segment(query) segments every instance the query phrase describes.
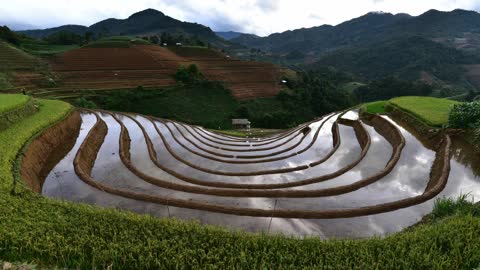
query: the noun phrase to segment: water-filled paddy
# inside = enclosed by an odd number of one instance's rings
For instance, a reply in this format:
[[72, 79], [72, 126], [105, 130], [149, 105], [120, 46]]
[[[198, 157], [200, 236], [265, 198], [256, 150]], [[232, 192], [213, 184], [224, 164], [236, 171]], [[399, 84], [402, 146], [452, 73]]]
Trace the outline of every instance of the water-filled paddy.
[[[270, 138], [254, 139], [237, 139], [212, 133], [197, 127], [138, 116], [129, 117], [121, 114], [98, 113], [99, 120], [106, 123], [108, 130], [95, 158], [91, 176], [99, 184], [141, 195], [135, 199], [114, 195], [87, 184], [76, 175], [73, 161], [81, 145], [97, 121], [93, 113], [83, 113], [81, 132], [73, 149], [50, 173], [45, 182], [42, 192], [45, 196], [61, 199], [129, 210], [161, 217], [173, 217], [198, 220], [202, 223], [226, 226], [235, 229], [299, 235], [315, 235], [323, 237], [365, 237], [396, 232], [415, 223], [432, 210], [434, 199], [399, 210], [372, 215], [344, 218], [311, 219], [307, 218], [277, 218], [267, 214], [282, 210], [299, 211], [323, 211], [353, 209], [394, 202], [422, 195], [429, 185], [431, 168], [436, 158], [434, 149], [421, 140], [401, 123], [385, 117], [401, 134], [405, 140], [401, 155], [392, 170], [376, 181], [350, 191], [342, 189], [379, 174], [391, 160], [394, 147], [373, 123], [363, 122], [362, 126], [368, 135], [369, 144], [362, 144], [362, 129], [338, 120], [340, 115], [330, 115], [297, 129]], [[470, 162], [475, 157], [464, 144], [454, 138], [452, 148], [451, 169], [446, 187], [437, 196], [455, 197], [469, 192], [475, 200], [480, 200], [480, 179], [476, 162]], [[192, 202], [234, 208], [265, 210], [265, 215], [260, 217], [244, 216], [180, 207], [169, 205], [168, 200]], [[307, 192], [334, 190], [336, 195], [321, 194], [307, 197], [284, 195], [290, 192]], [[121, 155], [120, 142], [127, 132], [129, 140], [128, 157]], [[349, 112], [341, 117], [354, 122], [358, 120], [357, 112]], [[161, 204], [144, 201], [149, 196], [165, 199], [167, 203]], [[237, 196], [215, 195], [210, 192], [235, 190]], [[179, 185], [174, 188], [160, 187], [155, 181]], [[242, 185], [268, 185], [253, 190]], [[216, 183], [225, 183], [236, 187], [215, 187]], [[293, 186], [278, 188], [270, 187], [269, 184]], [[185, 192], [184, 187], [192, 187], [196, 192]], [[335, 124], [340, 139], [335, 141]], [[243, 190], [251, 195], [246, 196], [238, 195]], [[255, 195], [256, 190], [270, 195]], [[293, 170], [279, 173], [274, 170]], [[274, 195], [277, 191], [285, 193]]]

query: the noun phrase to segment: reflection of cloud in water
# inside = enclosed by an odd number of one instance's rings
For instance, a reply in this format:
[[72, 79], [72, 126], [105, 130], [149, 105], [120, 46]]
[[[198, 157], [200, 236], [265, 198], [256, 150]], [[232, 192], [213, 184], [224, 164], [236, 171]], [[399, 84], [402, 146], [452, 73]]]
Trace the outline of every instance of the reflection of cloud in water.
[[[298, 235], [315, 235], [323, 238], [344, 237], [359, 238], [393, 233], [413, 224], [433, 208], [434, 199], [418, 205], [392, 212], [356, 218], [319, 220], [246, 217], [173, 207], [138, 201], [117, 196], [100, 191], [86, 184], [75, 175], [72, 162], [77, 149], [94, 123], [94, 115], [82, 114], [83, 121], [79, 139], [72, 150], [52, 171], [47, 178], [42, 193], [46, 196], [149, 214], [159, 217], [175, 217], [183, 219], [196, 219], [202, 223], [226, 226], [235, 229], [243, 229], [251, 231], [267, 231]], [[118, 143], [120, 127], [109, 115], [101, 114], [110, 128], [105, 143], [101, 148], [93, 172], [100, 182], [146, 194], [175, 198], [190, 199], [224, 205], [266, 209], [338, 209], [371, 205], [417, 195], [423, 192], [427, 184], [431, 165], [435, 157], [435, 153], [427, 149], [412, 135], [401, 128], [407, 143], [397, 167], [385, 178], [357, 191], [337, 196], [318, 198], [285, 199], [265, 198], [233, 198], [193, 194], [164, 189], [149, 184], [135, 176], [125, 168], [118, 156]], [[341, 125], [342, 143], [338, 152], [331, 159], [318, 167], [299, 172], [268, 176], [244, 177], [214, 177], [208, 174], [197, 172], [173, 159], [168, 154], [153, 126], [140, 117], [136, 118], [142, 122], [155, 145], [160, 162], [185, 174], [200, 177], [233, 182], [286, 182], [324, 174], [338, 169], [354, 160], [361, 151], [352, 129]], [[392, 152], [390, 145], [370, 126], [366, 126], [372, 140], [372, 145], [364, 160], [353, 169], [341, 176], [326, 182], [305, 186], [300, 189], [309, 189], [321, 187], [331, 187], [351, 183], [372, 175], [383, 169]], [[451, 171], [449, 181], [440, 196], [457, 197], [461, 194], [471, 193], [476, 201], [480, 200], [480, 182], [471, 169], [472, 161], [465, 148], [456, 148], [451, 164]], [[148, 175], [152, 175], [169, 181], [186, 183], [158, 169], [149, 159], [144, 139], [138, 126], [130, 119], [119, 115], [130, 133], [132, 141], [132, 162]], [[334, 121], [329, 121], [321, 130], [318, 142], [309, 150], [295, 159], [271, 164], [273, 166], [292, 166], [297, 162], [303, 162], [324, 155], [331, 147], [331, 125]], [[309, 134], [307, 140], [311, 140], [313, 135]], [[168, 142], [174, 144], [170, 135]], [[189, 153], [179, 151], [187, 157]], [[315, 127], [320, 124], [316, 123], [310, 126]], [[302, 146], [309, 144], [305, 141]], [[214, 163], [205, 163], [209, 166]]]

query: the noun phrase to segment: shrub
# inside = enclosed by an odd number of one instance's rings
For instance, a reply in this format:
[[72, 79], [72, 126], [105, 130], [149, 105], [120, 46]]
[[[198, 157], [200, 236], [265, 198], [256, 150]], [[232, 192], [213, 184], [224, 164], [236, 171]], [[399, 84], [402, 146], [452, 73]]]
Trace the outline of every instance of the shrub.
[[479, 126], [480, 122], [480, 101], [474, 101], [476, 102], [464, 103], [458, 104], [453, 107], [449, 114], [449, 123], [450, 127], [455, 128], [474, 128]]
[[184, 66], [180, 67], [177, 71], [174, 77], [177, 82], [181, 82], [187, 84], [196, 83], [194, 82], [202, 81], [205, 79], [203, 75], [200, 71], [197, 65], [194, 64], [190, 64], [190, 65], [186, 67]]
[[86, 99], [85, 97], [80, 97], [74, 101], [74, 105], [77, 107], [84, 108], [92, 109], [96, 109], [97, 107], [95, 103]]

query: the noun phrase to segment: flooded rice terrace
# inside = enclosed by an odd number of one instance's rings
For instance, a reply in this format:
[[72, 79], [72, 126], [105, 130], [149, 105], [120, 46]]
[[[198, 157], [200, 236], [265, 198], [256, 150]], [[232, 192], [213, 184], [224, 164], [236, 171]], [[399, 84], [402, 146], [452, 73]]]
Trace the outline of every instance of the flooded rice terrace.
[[436, 150], [423, 142], [400, 123], [386, 116], [376, 116], [371, 119], [360, 119], [354, 110], [344, 114], [330, 114], [280, 134], [264, 138], [243, 139], [214, 133], [203, 128], [166, 120], [137, 115], [92, 111], [82, 113], [82, 126], [75, 145], [69, 153], [49, 174], [42, 188], [42, 195], [59, 199], [127, 210], [159, 217], [173, 217], [186, 220], [197, 220], [203, 223], [256, 232], [278, 233], [301, 236], [319, 236], [323, 238], [360, 238], [394, 233], [414, 224], [431, 211], [436, 197], [455, 197], [469, 193], [476, 201], [480, 200], [480, 171], [478, 158], [464, 142], [446, 136]]

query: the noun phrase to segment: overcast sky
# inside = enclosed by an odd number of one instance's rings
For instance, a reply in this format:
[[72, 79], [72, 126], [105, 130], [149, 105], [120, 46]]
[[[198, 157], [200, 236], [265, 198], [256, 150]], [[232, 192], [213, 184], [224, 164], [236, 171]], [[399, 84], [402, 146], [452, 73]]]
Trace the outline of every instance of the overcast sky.
[[8, 23], [14, 28], [45, 28], [58, 26], [66, 24], [79, 24], [88, 26], [94, 23], [107, 18], [126, 18], [133, 13], [148, 8], [152, 8], [162, 11], [167, 15], [183, 21], [197, 22], [208, 26], [217, 31], [224, 31], [231, 30], [262, 35], [305, 27], [310, 27], [325, 24], [335, 25], [347, 20], [360, 16], [371, 11], [382, 11], [394, 13], [408, 13], [412, 15], [418, 15], [430, 9], [448, 11], [458, 8], [480, 11], [480, 0], [474, 0], [309, 0], [40, 0], [0, 0], [0, 24]]

